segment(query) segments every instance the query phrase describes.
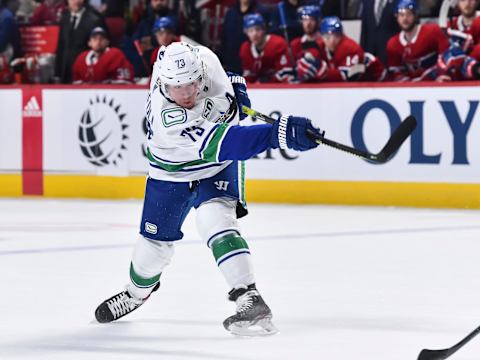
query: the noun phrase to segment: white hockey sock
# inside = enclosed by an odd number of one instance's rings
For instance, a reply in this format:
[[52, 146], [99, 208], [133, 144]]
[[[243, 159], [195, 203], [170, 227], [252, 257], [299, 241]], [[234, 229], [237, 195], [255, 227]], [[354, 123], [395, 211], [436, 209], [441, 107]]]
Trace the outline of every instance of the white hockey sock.
[[132, 259], [130, 267], [130, 280], [126, 287], [128, 292], [136, 298], [143, 299], [149, 296], [155, 286], [159, 281], [160, 276], [165, 267], [169, 264], [174, 253], [174, 248], [173, 243], [150, 240], [143, 237], [140, 237], [136, 244], [132, 255]]

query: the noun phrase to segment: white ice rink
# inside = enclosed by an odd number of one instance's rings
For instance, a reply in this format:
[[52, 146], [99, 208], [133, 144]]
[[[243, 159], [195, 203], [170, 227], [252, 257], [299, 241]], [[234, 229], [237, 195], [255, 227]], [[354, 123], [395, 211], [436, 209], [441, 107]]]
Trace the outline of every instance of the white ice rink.
[[[186, 220], [184, 240], [178, 243], [174, 260], [162, 277], [162, 286], [143, 307], [116, 323], [101, 325], [94, 322], [93, 311], [99, 303], [120, 290], [127, 280], [131, 250], [136, 238], [141, 209], [140, 201], [21, 200], [3, 200], [0, 205], [0, 359], [131, 359], [294, 360], [301, 359], [338, 360], [415, 360], [420, 350], [425, 347], [437, 349], [451, 346], [480, 324], [480, 211], [345, 207], [250, 205], [250, 216], [241, 221], [243, 233], [252, 251], [259, 290], [272, 309], [279, 334], [262, 338], [236, 338], [226, 332], [220, 323], [235, 310], [226, 299], [227, 288], [208, 249], [198, 239], [192, 215]], [[451, 358], [455, 360], [480, 360], [480, 336]]]

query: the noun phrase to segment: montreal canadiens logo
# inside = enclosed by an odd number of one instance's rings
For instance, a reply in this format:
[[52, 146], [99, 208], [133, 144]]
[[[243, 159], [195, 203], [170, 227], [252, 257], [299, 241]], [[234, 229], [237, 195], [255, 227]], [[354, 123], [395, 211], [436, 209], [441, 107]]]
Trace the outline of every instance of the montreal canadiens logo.
[[111, 165], [117, 166], [118, 162], [124, 158], [122, 154], [127, 150], [126, 141], [128, 138], [126, 131], [128, 125], [123, 123], [126, 114], [121, 111], [121, 105], [115, 104], [113, 98], [109, 100], [106, 96], [102, 98], [98, 96], [94, 99], [90, 99], [90, 106], [86, 109], [81, 118], [79, 128], [79, 142], [82, 153], [88, 160], [91, 164], [101, 167]]

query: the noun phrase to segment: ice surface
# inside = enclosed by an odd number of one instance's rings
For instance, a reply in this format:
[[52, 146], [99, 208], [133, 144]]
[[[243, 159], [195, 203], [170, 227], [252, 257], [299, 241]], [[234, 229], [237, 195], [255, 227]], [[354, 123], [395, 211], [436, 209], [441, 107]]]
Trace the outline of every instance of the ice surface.
[[[127, 280], [131, 250], [137, 236], [137, 226], [141, 213], [141, 201], [99, 201], [24, 199], [2, 199], [0, 205], [0, 359], [180, 359], [271, 360], [296, 359], [348, 360], [414, 360], [423, 347], [438, 349], [451, 346], [480, 324], [480, 212], [472, 211], [346, 207], [250, 205], [250, 216], [241, 222], [243, 232], [252, 250], [258, 287], [273, 312], [279, 335], [261, 338], [235, 338], [222, 328], [222, 321], [234, 312], [234, 305], [226, 300], [227, 288], [208, 249], [198, 239], [192, 215], [188, 218], [184, 228], [185, 239], [178, 243], [174, 260], [162, 277], [162, 286], [143, 307], [116, 323], [101, 325], [94, 322], [93, 311], [99, 303], [120, 290]], [[452, 360], [480, 360], [480, 337], [453, 356]]]

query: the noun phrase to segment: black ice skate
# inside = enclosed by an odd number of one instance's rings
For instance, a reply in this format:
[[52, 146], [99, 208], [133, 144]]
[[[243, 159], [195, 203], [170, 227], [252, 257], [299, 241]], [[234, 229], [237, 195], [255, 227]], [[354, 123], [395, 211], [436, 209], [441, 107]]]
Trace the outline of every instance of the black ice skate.
[[249, 286], [235, 289], [229, 292], [229, 300], [235, 301], [237, 305], [236, 314], [227, 318], [223, 323], [225, 329], [236, 335], [245, 336], [273, 335], [279, 331], [271, 322], [272, 314], [270, 309], [266, 304], [255, 287], [255, 283]]
[[[149, 297], [149, 296], [143, 299], [138, 299], [132, 296], [126, 290], [117, 294], [106, 300], [97, 307], [95, 314], [96, 320], [100, 323], [108, 323], [118, 319], [130, 313], [142, 305]], [[159, 283], [156, 284], [152, 292], [156, 291], [159, 287]]]

